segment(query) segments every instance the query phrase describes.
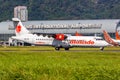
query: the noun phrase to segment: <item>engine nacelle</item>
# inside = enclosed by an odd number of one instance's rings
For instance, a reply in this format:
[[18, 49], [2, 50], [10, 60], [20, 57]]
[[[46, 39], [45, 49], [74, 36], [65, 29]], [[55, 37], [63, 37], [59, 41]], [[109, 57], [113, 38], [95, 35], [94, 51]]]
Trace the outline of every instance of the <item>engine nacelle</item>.
[[68, 37], [66, 35], [62, 34], [55, 34], [53, 37], [57, 40], [61, 40], [61, 41], [66, 39]]

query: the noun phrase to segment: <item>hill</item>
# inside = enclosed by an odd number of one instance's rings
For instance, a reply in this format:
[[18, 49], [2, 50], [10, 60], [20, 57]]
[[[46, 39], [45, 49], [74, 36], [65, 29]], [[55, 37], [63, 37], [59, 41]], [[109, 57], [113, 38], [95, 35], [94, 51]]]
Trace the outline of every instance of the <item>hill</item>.
[[120, 10], [120, 0], [34, 0], [13, 0], [0, 0], [0, 21], [8, 20], [12, 20], [11, 19], [13, 16], [14, 7], [20, 5], [27, 6], [28, 8], [29, 20], [57, 20], [62, 19], [60, 20], [67, 19], [111, 19], [120, 18], [120, 14], [119, 16]]

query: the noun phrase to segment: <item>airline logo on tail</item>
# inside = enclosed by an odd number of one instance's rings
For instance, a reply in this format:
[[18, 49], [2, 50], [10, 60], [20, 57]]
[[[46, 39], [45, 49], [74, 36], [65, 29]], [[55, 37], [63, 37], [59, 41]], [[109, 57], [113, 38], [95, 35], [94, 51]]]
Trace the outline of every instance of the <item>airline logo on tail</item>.
[[13, 18], [12, 21], [13, 19], [15, 30], [16, 36], [24, 35], [25, 34], [29, 34], [30, 32], [25, 28], [27, 27], [24, 27], [20, 20], [17, 18]]
[[16, 27], [16, 31], [18, 34], [21, 30], [21, 26], [18, 24]]
[[76, 30], [75, 36], [82, 36], [82, 34], [79, 34]]
[[119, 45], [117, 44], [119, 43], [114, 42], [107, 32], [104, 30], [103, 31], [104, 37], [107, 43], [108, 42], [110, 44], [111, 44], [115, 46]]

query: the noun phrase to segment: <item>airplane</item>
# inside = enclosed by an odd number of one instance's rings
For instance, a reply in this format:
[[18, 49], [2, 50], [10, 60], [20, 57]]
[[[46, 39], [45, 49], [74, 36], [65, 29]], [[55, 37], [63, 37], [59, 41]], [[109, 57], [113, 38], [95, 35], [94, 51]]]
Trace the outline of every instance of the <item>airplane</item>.
[[104, 30], [103, 29], [103, 34], [106, 41], [107, 42], [112, 45], [115, 46], [120, 46], [120, 41], [119, 37], [120, 37], [117, 31], [115, 34], [116, 35], [116, 39], [111, 38], [109, 34]]
[[82, 34], [79, 34], [76, 30], [75, 35], [76, 36], [82, 36]]
[[116, 36], [116, 40], [120, 40], [120, 37], [118, 31], [116, 31], [115, 36]]
[[30, 43], [28, 44], [43, 46], [41, 45], [46, 46], [51, 46], [55, 47], [55, 50], [60, 50], [60, 48], [64, 48], [65, 50], [69, 50], [69, 48], [78, 46], [79, 47], [100, 47], [100, 51], [101, 50], [105, 49], [103, 48], [110, 45], [104, 40], [103, 39], [102, 37], [92, 36], [78, 36], [66, 35], [61, 33], [57, 34], [54, 34], [46, 36], [34, 34], [27, 30], [27, 27], [26, 29], [24, 25], [23, 27], [22, 21], [17, 18], [12, 18], [15, 28], [15, 32], [16, 36], [12, 36], [11, 39], [16, 40], [22, 41], [26, 43]]

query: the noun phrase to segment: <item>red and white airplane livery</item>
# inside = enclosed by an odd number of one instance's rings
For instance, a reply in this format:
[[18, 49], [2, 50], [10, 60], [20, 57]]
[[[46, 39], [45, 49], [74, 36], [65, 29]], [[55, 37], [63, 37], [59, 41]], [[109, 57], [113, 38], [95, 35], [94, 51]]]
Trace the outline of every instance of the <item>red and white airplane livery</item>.
[[11, 38], [15, 40], [18, 40], [28, 43], [35, 45], [44, 45], [51, 46], [55, 47], [55, 50], [60, 50], [60, 48], [64, 48], [65, 50], [69, 50], [69, 48], [77, 46], [90, 47], [100, 47], [100, 50], [103, 50], [105, 46], [109, 46], [109, 42], [108, 44], [105, 40], [104, 41], [102, 37], [90, 36], [70, 36], [63, 34], [59, 33], [61, 34], [52, 34], [50, 37], [49, 35], [47, 36], [40, 35], [29, 33], [31, 32], [27, 30], [23, 25], [21, 21], [17, 18], [13, 18], [14, 25], [16, 28], [15, 30], [16, 36], [12, 36]]

